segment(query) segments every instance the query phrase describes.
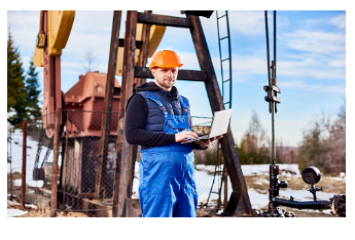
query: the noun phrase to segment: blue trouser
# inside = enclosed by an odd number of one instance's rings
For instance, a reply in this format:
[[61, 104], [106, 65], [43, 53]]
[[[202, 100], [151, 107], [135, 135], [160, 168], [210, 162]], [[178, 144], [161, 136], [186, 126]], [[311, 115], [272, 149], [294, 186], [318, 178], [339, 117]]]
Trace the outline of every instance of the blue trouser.
[[194, 172], [194, 156], [190, 145], [182, 145], [178, 143], [163, 146], [151, 148], [141, 151], [141, 161], [139, 167], [140, 174], [139, 177], [139, 192], [141, 211], [143, 217], [196, 217], [197, 197]]
[[[152, 147], [141, 151], [141, 161], [139, 167], [139, 192], [141, 211], [143, 217], [195, 217], [197, 208], [197, 196], [194, 172], [194, 155], [192, 151], [192, 144], [183, 145], [180, 143], [174, 143], [169, 145]], [[165, 107], [155, 94], [147, 91], [146, 98], [155, 102], [164, 115], [164, 132], [170, 134], [175, 134], [184, 130], [191, 131], [191, 127], [189, 123], [188, 104], [187, 100], [184, 101], [180, 95], [179, 97], [185, 114], [181, 115], [169, 114]]]

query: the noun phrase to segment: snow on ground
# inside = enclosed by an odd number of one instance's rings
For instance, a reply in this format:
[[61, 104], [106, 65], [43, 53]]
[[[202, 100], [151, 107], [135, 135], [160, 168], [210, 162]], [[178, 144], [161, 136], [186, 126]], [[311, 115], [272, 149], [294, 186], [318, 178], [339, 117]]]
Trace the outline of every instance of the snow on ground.
[[29, 212], [17, 209], [7, 209], [7, 217], [14, 217], [24, 215], [28, 213]]
[[[199, 164], [195, 166], [195, 173], [198, 196], [198, 202], [206, 202], [210, 191], [213, 180], [213, 174], [209, 174], [215, 171], [215, 165], [207, 165]], [[267, 191], [256, 190], [252, 188], [249, 188], [248, 191], [249, 196], [253, 209], [258, 209], [265, 208], [268, 203], [268, 196]], [[288, 198], [292, 195], [295, 200], [302, 201], [308, 201], [313, 199], [313, 195], [309, 192], [305, 190], [297, 190], [287, 189], [285, 190], [280, 190], [280, 195]], [[264, 164], [262, 165], [241, 165], [244, 176], [256, 176], [261, 175], [268, 174], [269, 164]], [[135, 193], [132, 198], [138, 198], [138, 188], [139, 166], [138, 162], [135, 166], [135, 176], [133, 184], [133, 192]], [[300, 176], [300, 172], [297, 164], [278, 164], [281, 170], [288, 170], [296, 173], [296, 176]], [[317, 192], [317, 197], [320, 199], [327, 200], [332, 197], [336, 193]], [[220, 179], [216, 177], [213, 187], [212, 191], [217, 192], [220, 184]], [[209, 201], [217, 199], [218, 195], [216, 194], [211, 194]], [[228, 193], [232, 193], [232, 185], [229, 179], [228, 188]], [[260, 184], [264, 183], [268, 183], [268, 181], [264, 179], [257, 180]], [[223, 192], [223, 188], [221, 195], [223, 198]], [[290, 175], [290, 173], [287, 173], [286, 176]], [[223, 169], [223, 165], [221, 165], [221, 169]]]
[[[17, 209], [7, 209], [7, 217], [14, 217], [24, 215], [28, 213], [29, 212]], [[10, 204], [16, 205], [20, 205], [21, 204], [10, 200], [7, 200], [7, 203]], [[37, 207], [36, 205], [30, 204], [25, 204], [26, 207], [30, 207], [36, 209]]]
[[[20, 203], [14, 201], [8, 200], [7, 201], [8, 204], [21, 205]], [[36, 207], [37, 209], [37, 206], [33, 204], [25, 204], [26, 207], [30, 207], [35, 209]]]
[[[215, 165], [209, 165], [197, 164], [195, 167], [195, 173], [198, 196], [198, 202], [206, 202], [210, 191], [213, 180], [213, 174], [215, 170]], [[17, 129], [12, 135], [12, 144], [11, 148], [12, 156], [12, 172], [16, 171], [21, 172], [22, 160], [22, 129]], [[27, 140], [27, 146], [31, 147], [27, 149], [27, 166], [26, 183], [32, 186], [36, 186], [40, 187], [44, 184], [42, 180], [36, 181], [32, 180], [32, 171], [37, 150], [37, 142], [28, 137]], [[250, 188], [248, 191], [249, 196], [253, 209], [260, 209], [266, 207], [268, 203], [268, 194], [262, 191]], [[264, 164], [260, 165], [242, 165], [241, 167], [244, 176], [253, 176], [268, 175], [269, 168], [269, 164]], [[298, 190], [286, 189], [284, 190], [280, 190], [280, 195], [288, 198], [292, 195], [296, 201], [308, 201], [314, 199], [311, 193], [305, 190]], [[300, 172], [297, 164], [278, 164], [280, 168], [282, 176], [291, 176], [290, 171], [295, 173], [296, 176], [300, 176]], [[135, 166], [135, 177], [133, 183], [133, 198], [138, 198], [139, 168], [139, 162]], [[320, 199], [327, 200], [332, 197], [336, 193], [317, 192], [317, 197]], [[212, 191], [217, 192], [220, 184], [220, 179], [216, 177]], [[44, 145], [41, 152], [39, 166], [42, 162], [47, 149]], [[347, 181], [344, 173], [341, 177], [332, 177], [333, 180], [338, 181]], [[7, 216], [14, 214], [21, 214], [21, 210], [13, 209]], [[209, 201], [216, 200], [218, 196], [217, 194], [211, 194]], [[21, 186], [21, 178], [14, 181], [14, 185]], [[228, 192], [232, 193], [232, 186], [229, 179], [228, 188]], [[53, 155], [53, 150], [47, 161], [52, 163]], [[256, 183], [266, 183], [266, 179], [261, 179]], [[10, 165], [8, 162], [7, 172], [10, 172]], [[223, 170], [223, 165], [219, 168]], [[221, 196], [223, 196], [223, 188], [222, 190]], [[15, 144], [16, 141], [19, 144]]]
[[[20, 172], [21, 174], [22, 168], [22, 148], [23, 138], [22, 129], [16, 129], [14, 133], [11, 134], [12, 139], [11, 148], [11, 156], [12, 162], [11, 164], [12, 172]], [[37, 147], [38, 141], [35, 141], [29, 137], [27, 137], [27, 148], [26, 152], [27, 156], [26, 161], [27, 161], [26, 168], [26, 182], [29, 186], [33, 186], [42, 187], [44, 182], [41, 180], [36, 181], [32, 179], [32, 172], [34, 168], [34, 164], [37, 151]], [[39, 166], [41, 165], [47, 150], [47, 146], [43, 146], [40, 155], [39, 162]], [[53, 152], [52, 150], [49, 156], [47, 162], [52, 162], [53, 158]], [[18, 179], [13, 182], [17, 186], [21, 186], [21, 179]], [[10, 162], [7, 165], [7, 172], [10, 173]], [[10, 148], [9, 143], [7, 149], [9, 155], [10, 152]]]

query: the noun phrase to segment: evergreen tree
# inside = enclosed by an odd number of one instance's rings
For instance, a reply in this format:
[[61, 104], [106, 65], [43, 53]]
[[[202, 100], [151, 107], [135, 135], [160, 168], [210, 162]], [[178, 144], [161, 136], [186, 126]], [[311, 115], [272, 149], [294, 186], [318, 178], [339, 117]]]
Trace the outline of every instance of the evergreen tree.
[[39, 102], [38, 98], [39, 98], [41, 92], [38, 77], [38, 73], [32, 59], [31, 59], [29, 68], [27, 74], [28, 76], [26, 80], [26, 86], [27, 96], [29, 107], [29, 112], [31, 116], [32, 117], [36, 117], [41, 116], [42, 112], [41, 113], [41, 109], [39, 106]]
[[23, 70], [19, 52], [17, 47], [14, 46], [14, 42], [10, 31], [9, 30], [7, 45], [7, 112], [15, 111], [15, 114], [7, 119], [12, 125], [18, 124], [28, 119], [27, 109], [26, 108], [28, 105], [26, 99], [26, 93], [24, 81], [25, 81], [25, 77], [23, 76], [24, 70]]

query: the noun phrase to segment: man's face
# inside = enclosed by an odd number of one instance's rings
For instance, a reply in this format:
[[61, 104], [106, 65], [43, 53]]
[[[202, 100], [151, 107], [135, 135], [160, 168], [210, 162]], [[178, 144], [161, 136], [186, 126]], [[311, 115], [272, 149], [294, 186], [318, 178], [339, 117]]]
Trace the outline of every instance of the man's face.
[[170, 91], [171, 89], [174, 85], [176, 81], [178, 73], [178, 67], [162, 68], [158, 67], [151, 70], [152, 73], [155, 79], [155, 82], [157, 85], [165, 90]]

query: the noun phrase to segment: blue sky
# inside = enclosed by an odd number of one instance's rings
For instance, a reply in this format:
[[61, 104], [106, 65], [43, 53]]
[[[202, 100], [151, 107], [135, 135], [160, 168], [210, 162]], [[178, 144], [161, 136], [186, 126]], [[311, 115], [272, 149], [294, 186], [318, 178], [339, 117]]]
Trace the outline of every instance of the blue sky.
[[[281, 100], [275, 119], [277, 139], [283, 139], [284, 145], [297, 146], [302, 138], [302, 133], [314, 116], [319, 115], [324, 111], [330, 114], [335, 114], [344, 102], [346, 95], [346, 11], [277, 11], [277, 80], [282, 92], [279, 96]], [[268, 110], [268, 104], [264, 100], [265, 93], [263, 87], [267, 82], [265, 26], [263, 11], [229, 11], [232, 50], [233, 112], [231, 125], [235, 139], [238, 144], [246, 130], [253, 111], [257, 113], [269, 136], [271, 136], [271, 116]], [[90, 47], [93, 51], [96, 57], [95, 63], [99, 72], [107, 72], [109, 49], [113, 15], [113, 11], [76, 11], [73, 28], [66, 47], [63, 51], [62, 60], [62, 90], [66, 93], [78, 80], [78, 76], [85, 73], [83, 68], [85, 51]], [[7, 25], [11, 30], [16, 44], [19, 48], [24, 65], [27, 70], [29, 59], [32, 58], [39, 26], [39, 11], [7, 11]], [[181, 69], [200, 70], [190, 33], [188, 29], [168, 28], [157, 50], [169, 49], [176, 51], [184, 65]], [[190, 99], [192, 115], [207, 117], [212, 116], [204, 84], [186, 81], [178, 81], [176, 85], [182, 95]], [[214, 12], [210, 18], [201, 18], [202, 25], [205, 33], [218, 81], [221, 79], [216, 17]], [[162, 11], [154, 11], [152, 13], [183, 17], [178, 10]], [[269, 25], [270, 44], [272, 53], [272, 11], [269, 11]], [[123, 11], [120, 34], [123, 38], [126, 11]], [[40, 83], [43, 83], [43, 70], [39, 68]]]

